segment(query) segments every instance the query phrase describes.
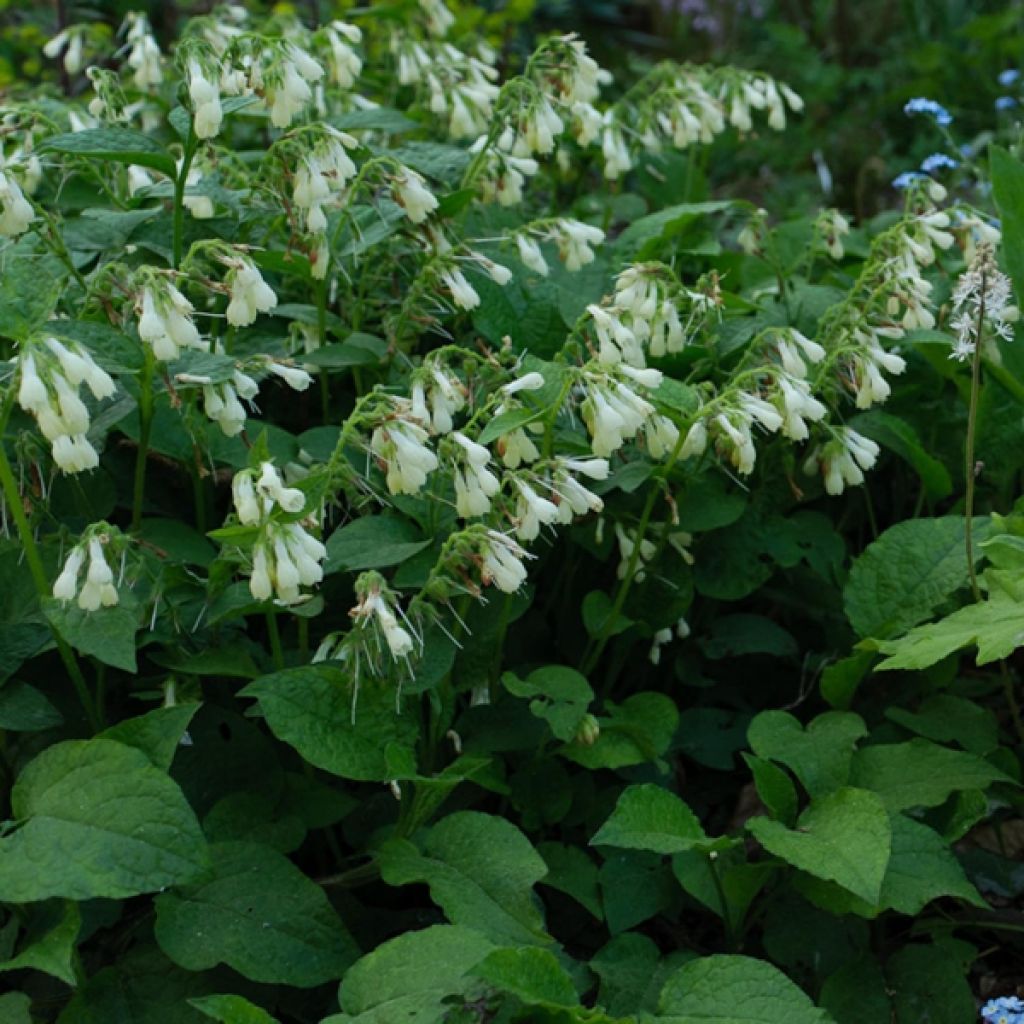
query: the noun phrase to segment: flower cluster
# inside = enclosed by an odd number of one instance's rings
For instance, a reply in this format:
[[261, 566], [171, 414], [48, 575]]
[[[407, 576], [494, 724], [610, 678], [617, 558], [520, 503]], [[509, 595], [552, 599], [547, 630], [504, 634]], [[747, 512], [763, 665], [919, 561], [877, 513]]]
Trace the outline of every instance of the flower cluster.
[[128, 49], [127, 63], [133, 70], [133, 80], [139, 90], [145, 91], [162, 83], [161, 51], [153, 35], [147, 18], [144, 14], [132, 11], [126, 15], [124, 26], [126, 42]]
[[159, 360], [168, 361], [178, 358], [182, 349], [202, 349], [206, 347], [192, 319], [193, 305], [166, 276], [150, 274], [145, 277], [145, 283], [137, 299], [138, 329], [140, 338], [152, 346], [153, 354]]
[[[112, 533], [109, 527], [102, 523], [93, 525], [71, 550], [52, 588], [53, 597], [66, 603], [77, 598], [77, 606], [85, 611], [95, 611], [101, 607], [110, 607], [119, 604], [119, 595], [113, 571], [107, 560], [107, 550], [111, 545]], [[81, 569], [88, 562], [84, 583], [79, 587]]]
[[1012, 322], [1017, 319], [1017, 308], [1011, 305], [1012, 285], [1009, 278], [997, 268], [990, 245], [981, 245], [968, 269], [958, 280], [952, 296], [953, 312], [950, 325], [957, 335], [950, 357], [963, 362], [972, 358], [988, 332], [1004, 341], [1011, 341], [1013, 337]]
[[18, 401], [21, 408], [33, 415], [43, 435], [51, 444], [52, 457], [59, 468], [70, 474], [94, 468], [98, 465], [98, 454], [86, 435], [91, 424], [88, 408], [79, 396], [80, 386], [84, 383], [97, 401], [112, 396], [115, 390], [114, 382], [83, 347], [72, 342], [64, 343], [50, 336], [40, 342], [23, 346], [18, 359], [19, 376]]
[[35, 213], [31, 204], [26, 198], [18, 182], [8, 169], [0, 169], [0, 236], [14, 237], [26, 231], [35, 218]]
[[271, 462], [262, 462], [258, 471], [249, 469], [236, 473], [232, 482], [232, 492], [236, 513], [241, 524], [260, 528], [252, 549], [252, 570], [250, 578], [250, 592], [256, 601], [274, 600], [283, 605], [294, 605], [309, 598], [300, 588], [314, 586], [322, 581], [326, 549], [322, 542], [310, 533], [301, 522], [281, 521], [278, 511], [292, 516], [302, 512], [306, 500], [302, 490], [286, 486], [279, 473]]
[[980, 1014], [986, 1024], [1024, 1024], [1024, 1001], [1015, 996], [1004, 996], [990, 1000], [981, 1007]]
[[949, 111], [935, 100], [919, 97], [909, 100], [904, 106], [904, 113], [909, 116], [917, 114], [923, 114], [933, 119], [936, 124], [943, 127], [952, 124], [953, 118]]

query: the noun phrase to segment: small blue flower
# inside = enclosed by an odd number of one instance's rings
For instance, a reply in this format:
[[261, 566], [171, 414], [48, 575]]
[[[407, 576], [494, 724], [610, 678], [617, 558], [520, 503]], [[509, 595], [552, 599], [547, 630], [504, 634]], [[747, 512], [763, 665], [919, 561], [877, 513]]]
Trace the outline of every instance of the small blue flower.
[[998, 75], [998, 83], [1004, 87], [1008, 87], [1016, 83], [1020, 77], [1021, 72], [1017, 69], [1006, 69]]
[[915, 182], [923, 179], [927, 176], [917, 171], [908, 171], [902, 173], [892, 180], [892, 186], [897, 189], [902, 190], [909, 188]]
[[959, 162], [943, 153], [933, 153], [924, 160], [921, 165], [921, 171], [931, 174], [943, 169], [955, 169]]
[[981, 1009], [980, 1013], [986, 1024], [1024, 1024], [1024, 1002], [1016, 996], [1007, 996], [990, 1000]]
[[999, 96], [995, 102], [995, 109], [999, 111], [1005, 111], [1013, 108], [1018, 104], [1015, 98], [1011, 96]]
[[939, 126], [947, 126], [953, 122], [952, 115], [938, 102], [928, 98], [919, 97], [909, 100], [904, 107], [904, 113], [909, 116], [921, 113], [932, 117]]

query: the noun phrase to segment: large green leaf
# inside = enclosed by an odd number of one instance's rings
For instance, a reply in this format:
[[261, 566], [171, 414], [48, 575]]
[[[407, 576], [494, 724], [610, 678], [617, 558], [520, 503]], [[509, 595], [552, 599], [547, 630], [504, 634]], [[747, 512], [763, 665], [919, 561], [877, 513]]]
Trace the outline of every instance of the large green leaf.
[[68, 741], [49, 747], [23, 770], [12, 791], [12, 810], [19, 827], [0, 841], [0, 902], [27, 902], [59, 896], [73, 899], [124, 898], [191, 881], [208, 866], [208, 850], [196, 818], [177, 785], [153, 765], [143, 752], [110, 740], [99, 738], [87, 741]]
[[523, 834], [508, 820], [477, 812], [461, 811], [444, 818], [428, 831], [421, 850], [403, 838], [387, 841], [378, 853], [382, 879], [394, 886], [423, 882], [430, 887], [431, 895], [453, 924], [475, 928], [497, 943], [514, 945], [550, 943], [532, 888], [547, 873], [547, 866]]
[[651, 761], [656, 761], [666, 753], [678, 725], [679, 713], [673, 701], [662, 693], [640, 692], [628, 697], [617, 706], [608, 700], [606, 716], [599, 716], [600, 734], [596, 742], [589, 746], [576, 742], [560, 749], [563, 756], [589, 769], [607, 768], [616, 769]]
[[793, 771], [812, 797], [823, 795], [845, 785], [848, 778], [856, 741], [868, 734], [863, 720], [856, 714], [836, 711], [819, 715], [804, 729], [794, 715], [781, 711], [763, 711], [753, 719], [748, 729], [748, 739], [753, 750], [759, 757], [783, 763]]
[[155, 709], [143, 715], [125, 720], [105, 730], [101, 735], [105, 738], [113, 740], [138, 749], [145, 753], [156, 766], [165, 771], [169, 770], [175, 753], [192, 718], [201, 705], [193, 702]]
[[327, 558], [325, 569], [328, 573], [343, 570], [351, 571], [392, 566], [401, 563], [431, 545], [431, 539], [423, 539], [419, 531], [411, 521], [397, 516], [382, 514], [358, 518], [332, 533], [327, 541]]
[[[851, 624], [859, 636], [890, 639], [929, 617], [936, 607], [968, 582], [963, 517], [949, 516], [935, 519], [913, 519], [899, 523], [885, 531], [854, 563], [844, 590], [845, 609]], [[989, 519], [977, 517], [973, 526], [976, 540], [982, 540], [990, 528]], [[976, 548], [976, 562], [982, 553]]]
[[233, 842], [211, 845], [212, 873], [199, 883], [157, 896], [155, 935], [160, 946], [172, 960], [190, 971], [203, 971], [223, 962], [253, 981], [311, 987], [340, 977], [344, 969], [358, 957], [357, 947], [321, 889], [283, 856], [264, 844]]
[[239, 692], [243, 695], [257, 698], [268, 725], [278, 738], [294, 746], [308, 762], [331, 773], [347, 778], [370, 781], [387, 781], [414, 775], [413, 745], [417, 734], [416, 720], [410, 712], [398, 713], [392, 691], [380, 686], [364, 686], [356, 699], [349, 674], [340, 668], [327, 665], [310, 665], [278, 672], [258, 679]]
[[724, 840], [709, 840], [697, 817], [679, 797], [662, 787], [652, 784], [628, 786], [622, 793], [612, 813], [591, 840], [591, 844], [646, 850], [664, 854], [671, 854], [693, 849], [710, 850], [721, 844]]
[[172, 178], [176, 173], [174, 159], [161, 144], [147, 134], [126, 127], [105, 127], [55, 135], [45, 140], [40, 146], [40, 150], [150, 167]]
[[880, 651], [889, 656], [877, 666], [878, 670], [910, 669], [915, 670], [927, 668], [964, 647], [977, 646], [977, 664], [982, 665], [1005, 658], [1024, 643], [1024, 606], [1003, 590], [994, 589], [987, 600], [960, 608], [944, 619], [914, 628], [898, 639], [884, 641], [878, 645]]
[[89, 612], [82, 611], [76, 604], [66, 604], [48, 597], [44, 602], [45, 614], [58, 633], [80, 653], [93, 656], [108, 665], [133, 673], [137, 670], [135, 636], [138, 629], [138, 620], [135, 612], [122, 604]]
[[1011, 781], [1007, 776], [983, 759], [972, 754], [943, 747], [927, 740], [918, 738], [904, 743], [873, 745], [858, 752], [852, 765], [851, 780], [855, 785], [877, 792], [889, 810], [897, 811], [917, 806], [930, 807], [943, 803], [950, 794], [959, 790], [983, 789], [995, 781]]
[[347, 971], [340, 988], [339, 1000], [344, 1016], [328, 1019], [363, 1024], [433, 1024], [442, 1018], [442, 999], [481, 986], [467, 974], [494, 949], [493, 943], [478, 931], [455, 925], [435, 925], [419, 931], [410, 931], [391, 939], [363, 957]]
[[817, 878], [833, 881], [848, 891], [872, 904], [878, 901], [891, 849], [891, 828], [889, 817], [879, 796], [866, 790], [846, 787], [814, 800], [800, 816], [795, 829], [791, 830], [780, 823], [763, 817], [752, 818], [747, 825], [748, 829], [769, 852]]
[[690, 961], [671, 975], [663, 988], [659, 1002], [659, 1019], [684, 1024], [833, 1024], [828, 1014], [814, 1005], [808, 996], [775, 967], [763, 961], [736, 955], [717, 955]]

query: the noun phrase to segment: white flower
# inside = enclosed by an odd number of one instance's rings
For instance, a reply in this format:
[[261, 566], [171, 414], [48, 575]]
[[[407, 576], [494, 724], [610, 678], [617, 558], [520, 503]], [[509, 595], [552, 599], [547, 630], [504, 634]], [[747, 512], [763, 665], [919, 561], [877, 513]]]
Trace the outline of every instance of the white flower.
[[227, 281], [230, 292], [230, 299], [226, 314], [228, 322], [234, 326], [247, 326], [252, 324], [260, 313], [266, 313], [276, 307], [278, 299], [275, 293], [265, 281], [256, 266], [247, 260], [240, 260], [238, 265], [228, 272]]
[[454, 304], [458, 307], [468, 310], [474, 309], [480, 305], [480, 296], [465, 277], [460, 270], [454, 268], [442, 273], [441, 277], [450, 290]]
[[363, 36], [361, 31], [357, 26], [335, 19], [324, 29], [330, 48], [330, 66], [331, 76], [337, 85], [343, 88], [351, 88], [362, 69], [362, 61], [351, 44], [358, 44]]
[[674, 422], [665, 416], [653, 415], [647, 419], [644, 428], [648, 451], [653, 459], [661, 459], [671, 454], [679, 438], [679, 431]]
[[31, 204], [25, 197], [17, 182], [11, 175], [0, 170], [0, 236], [14, 237], [26, 231], [35, 218], [35, 213]]
[[255, 486], [258, 493], [270, 498], [288, 513], [298, 513], [305, 507], [305, 496], [300, 489], [286, 487], [279, 473], [271, 462], [262, 462], [260, 468], [260, 476], [255, 482]]
[[427, 187], [423, 177], [409, 168], [403, 168], [402, 173], [393, 179], [393, 186], [396, 201], [405, 211], [409, 219], [415, 224], [422, 223], [439, 205], [438, 199]]
[[282, 378], [294, 391], [304, 391], [312, 384], [312, 377], [305, 369], [271, 361], [267, 365], [271, 373]]
[[549, 268], [538, 243], [524, 234], [520, 234], [515, 237], [520, 260], [527, 267], [542, 276], [548, 276]]
[[78, 606], [85, 611], [94, 611], [102, 606], [109, 607], [118, 604], [119, 597], [114, 582], [113, 572], [107, 562], [99, 537], [91, 537], [88, 546], [89, 564], [85, 582], [78, 596]]
[[522, 561], [527, 557], [526, 552], [513, 538], [493, 530], [487, 530], [488, 542], [484, 550], [481, 577], [485, 584], [493, 583], [503, 593], [515, 593], [527, 579], [527, 571]]
[[680, 458], [685, 459], [703, 454], [706, 450], [708, 437], [706, 425], [702, 419], [698, 419], [690, 427], [680, 451]]
[[516, 514], [517, 526], [516, 533], [519, 539], [527, 541], [535, 539], [539, 534], [541, 525], [549, 525], [558, 519], [558, 508], [553, 502], [541, 497], [525, 482], [516, 480], [516, 486], [520, 495], [517, 505]]
[[54, 583], [52, 591], [53, 597], [66, 602], [74, 599], [78, 591], [78, 578], [85, 559], [85, 550], [80, 546], [75, 546], [71, 551], [59, 575]]
[[154, 354], [158, 360], [171, 360], [177, 358], [182, 348], [203, 348], [201, 337], [190, 317], [193, 310], [192, 304], [170, 283], [162, 281], [144, 288], [140, 300], [141, 307], [138, 327], [140, 338], [152, 345]]
[[371, 439], [371, 449], [386, 465], [386, 483], [391, 494], [417, 494], [425, 483], [428, 475], [438, 467], [438, 458], [426, 445], [428, 435], [426, 430], [410, 420], [389, 420], [374, 430]]
[[[729, 459], [740, 474], [749, 475], [753, 470], [756, 459], [756, 450], [750, 432], [749, 422], [744, 419], [738, 428], [725, 414], [718, 414], [713, 421], [728, 441], [728, 451]], [[779, 419], [781, 427], [781, 417], [775, 412]]]
[[501, 390], [506, 396], [510, 396], [520, 391], [526, 390], [529, 391], [537, 390], [543, 387], [545, 382], [541, 373], [536, 371], [531, 371], [502, 386]]
[[218, 83], [208, 78], [199, 62], [193, 59], [188, 62], [188, 89], [194, 112], [194, 132], [199, 139], [207, 139], [215, 137], [220, 129], [223, 117]]
[[40, 408], [49, 404], [50, 398], [44, 382], [37, 371], [35, 361], [31, 351], [27, 351], [22, 356], [19, 363], [20, 369], [20, 381], [18, 395], [18, 401], [21, 408], [28, 412], [33, 412]]
[[46, 347], [56, 356], [67, 379], [72, 386], [77, 387], [84, 382], [98, 401], [111, 396], [115, 393], [114, 381], [102, 368], [97, 365], [89, 353], [72, 342], [70, 348], [51, 336], [45, 340]]

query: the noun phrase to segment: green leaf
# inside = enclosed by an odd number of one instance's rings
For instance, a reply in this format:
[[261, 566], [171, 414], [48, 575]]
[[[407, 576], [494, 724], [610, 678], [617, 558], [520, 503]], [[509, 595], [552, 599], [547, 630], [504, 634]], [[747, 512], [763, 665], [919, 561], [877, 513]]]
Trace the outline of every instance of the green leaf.
[[641, 1011], [655, 1011], [658, 996], [668, 975], [684, 962], [696, 958], [696, 954], [681, 950], [676, 950], [663, 959], [656, 944], [644, 934], [629, 932], [614, 936], [590, 961], [589, 968], [601, 978], [597, 1003], [611, 1014], [623, 1016]]
[[55, 307], [64, 284], [66, 271], [55, 256], [34, 254], [23, 242], [6, 249], [0, 257], [0, 334], [23, 342], [48, 319]]
[[559, 891], [571, 897], [599, 920], [603, 918], [598, 881], [598, 867], [580, 847], [564, 843], [550, 841], [538, 844], [537, 851], [546, 863], [547, 873], [538, 883]]
[[156, 767], [164, 771], [169, 771], [175, 753], [191, 719], [200, 706], [199, 703], [188, 703], [174, 706], [157, 708], [143, 715], [123, 721], [103, 731], [100, 736], [138, 749], [148, 756]]
[[886, 717], [908, 730], [933, 741], [941, 743], [955, 742], [968, 751], [983, 757], [998, 748], [998, 724], [991, 710], [965, 698], [946, 693], [928, 696], [916, 712], [897, 707], [886, 707], [885, 712]]
[[993, 195], [1000, 217], [1002, 236], [1002, 249], [1007, 268], [1013, 281], [1018, 303], [1024, 301], [1024, 165], [1001, 146], [991, 145], [989, 149], [990, 167]]
[[81, 926], [81, 916], [77, 904], [69, 901], [65, 904], [60, 918], [56, 925], [15, 957], [0, 964], [0, 972], [23, 969], [32, 969], [44, 972], [72, 987], [76, 987], [77, 981], [73, 961], [76, 951], [76, 942]]
[[191, 881], [208, 866], [208, 851], [198, 823], [177, 785], [155, 767], [142, 752], [111, 740], [99, 738], [87, 741], [68, 741], [49, 747], [24, 768], [12, 791], [12, 810], [20, 827], [0, 840], [0, 901], [22, 903], [59, 896], [71, 899], [124, 898]]
[[977, 665], [983, 665], [1006, 658], [1024, 642], [1024, 607], [1004, 590], [994, 589], [987, 600], [963, 607], [941, 620], [914, 628], [898, 639], [882, 641], [877, 648], [888, 657], [877, 666], [878, 671], [902, 669], [918, 670], [930, 667], [956, 651], [968, 646], [978, 646]]
[[852, 765], [851, 780], [855, 785], [878, 793], [889, 810], [897, 811], [913, 807], [932, 807], [942, 803], [956, 790], [984, 789], [994, 781], [1012, 782], [1006, 775], [981, 758], [969, 753], [952, 750], [923, 739], [915, 739], [901, 744], [876, 744], [858, 752]]
[[599, 872], [602, 902], [609, 932], [614, 935], [627, 930], [663, 912], [673, 917], [681, 902], [679, 889], [670, 867], [660, 855], [634, 850], [611, 850]]
[[239, 995], [211, 995], [188, 1000], [190, 1004], [208, 1017], [226, 1024], [278, 1024], [277, 1020], [261, 1008]]
[[752, 818], [746, 827], [769, 852], [816, 877], [835, 882], [843, 888], [872, 904], [877, 904], [891, 848], [891, 825], [882, 801], [876, 794], [863, 789], [843, 788], [814, 800], [800, 816], [795, 830], [763, 817]]
[[892, 1010], [886, 987], [886, 981], [880, 965], [874, 958], [866, 956], [841, 968], [826, 979], [819, 996], [822, 1006], [831, 1013], [837, 1024], [892, 1024]]
[[615, 250], [623, 261], [639, 261], [654, 258], [669, 238], [681, 232], [700, 217], [732, 208], [736, 204], [731, 200], [722, 200], [694, 203], [685, 203], [671, 206], [635, 220], [615, 241]]
[[176, 172], [174, 159], [166, 152], [165, 147], [150, 136], [136, 130], [122, 127], [105, 127], [55, 135], [45, 140], [39, 147], [40, 152], [49, 151], [70, 155], [91, 157], [97, 159], [149, 167], [173, 178]]
[[60, 725], [63, 721], [63, 717], [44, 694], [34, 687], [17, 680], [10, 680], [0, 686], [0, 729], [16, 732], [28, 732], [41, 731]]
[[370, 109], [357, 109], [329, 118], [327, 122], [336, 128], [345, 131], [371, 130], [392, 134], [399, 134], [418, 129], [420, 125], [396, 109], [385, 107], [374, 107]]
[[988, 906], [968, 879], [947, 842], [932, 829], [902, 814], [896, 813], [891, 816], [892, 832], [892, 853], [882, 885], [879, 906], [912, 916], [918, 914], [931, 900], [944, 896], [953, 896], [978, 907]]
[[896, 416], [876, 410], [857, 415], [849, 421], [849, 426], [897, 454], [913, 468], [920, 478], [927, 496], [934, 500], [945, 498], [952, 492], [952, 481], [948, 471], [942, 462], [927, 453], [916, 431], [910, 424]]
[[171, 562], [179, 564], [191, 564], [207, 568], [216, 556], [216, 550], [202, 534], [180, 520], [161, 518], [142, 519], [139, 532], [139, 537], [156, 550], [159, 555]]
[[885, 965], [887, 986], [892, 995], [895, 1024], [963, 1024], [976, 1019], [977, 1009], [961, 963], [942, 947], [908, 944], [894, 954]]
[[673, 701], [663, 694], [643, 692], [630, 696], [619, 705], [606, 701], [607, 715], [599, 717], [600, 734], [596, 742], [589, 746], [575, 742], [561, 748], [561, 755], [588, 769], [607, 768], [615, 769], [657, 760], [666, 753], [677, 728], [679, 717], [678, 711]]
[[392, 691], [379, 686], [363, 686], [356, 703], [349, 674], [344, 670], [328, 665], [310, 665], [278, 672], [258, 679], [240, 691], [241, 695], [256, 698], [270, 728], [279, 739], [294, 746], [307, 762], [333, 774], [352, 779], [383, 782], [410, 775], [414, 759], [414, 745], [419, 728], [412, 712], [398, 713]]
[[410, 520], [393, 515], [381, 514], [360, 517], [332, 533], [326, 543], [327, 550], [326, 573], [388, 567], [405, 561], [431, 545], [432, 540], [423, 538], [419, 530]]
[[385, 843], [378, 854], [382, 879], [392, 886], [423, 882], [430, 887], [431, 896], [452, 923], [474, 928], [496, 942], [513, 945], [550, 943], [532, 888], [547, 872], [546, 865], [523, 834], [508, 820], [473, 811], [461, 811], [445, 817], [428, 831], [421, 850], [405, 839], [393, 839]]
[[661, 993], [658, 1010], [660, 1019], [681, 1024], [811, 1024], [833, 1024], [827, 1013], [815, 1007], [809, 998], [780, 971], [766, 962], [739, 955], [718, 955], [690, 961], [670, 976]]
[[570, 978], [553, 954], [548, 950], [535, 947], [497, 949], [490, 953], [469, 972], [481, 979], [490, 987], [515, 996], [527, 1005], [569, 1007], [577, 1005], [579, 1000]]
[[857, 740], [868, 734], [861, 716], [846, 712], [827, 712], [818, 716], [804, 729], [795, 717], [784, 711], [764, 711], [753, 718], [748, 731], [748, 739], [753, 750], [760, 757], [776, 761], [790, 768], [812, 797], [823, 795], [845, 785], [848, 781], [851, 761]]
[[478, 443], [486, 445], [508, 433], [525, 426], [541, 418], [545, 412], [544, 408], [536, 409], [524, 406], [501, 414], [489, 420], [477, 439]]
[[378, 365], [387, 355], [387, 342], [375, 336], [362, 333], [352, 333], [341, 343], [326, 345], [302, 356], [303, 363], [329, 370]]
[[419, 931], [409, 931], [384, 943], [363, 957], [347, 971], [340, 988], [339, 1001], [346, 1020], [363, 1024], [390, 1024], [399, 1020], [405, 1024], [435, 1024], [441, 1018], [443, 999], [460, 994], [479, 984], [468, 977], [468, 973], [494, 949], [493, 943], [482, 934], [469, 928], [451, 925], [435, 925]]
[[282, 855], [262, 844], [234, 842], [211, 845], [212, 873], [200, 882], [156, 897], [155, 937], [162, 950], [175, 962], [189, 971], [203, 971], [223, 963], [254, 981], [309, 988], [337, 978], [358, 955], [356, 946], [322, 890]]
[[772, 817], [790, 825], [796, 818], [798, 802], [795, 786], [785, 771], [772, 762], [749, 754], [743, 753], [743, 757], [753, 776], [758, 796]]
[[[888, 639], [927, 619], [937, 606], [968, 582], [963, 517], [950, 516], [934, 519], [913, 519], [899, 523], [885, 531], [854, 563], [844, 590], [845, 611], [858, 636]], [[983, 517], [975, 517], [974, 536], [978, 542], [989, 533], [990, 521]], [[980, 560], [981, 552], [976, 548], [976, 560]]]
[[81, 654], [93, 656], [108, 665], [134, 674], [137, 670], [135, 636], [138, 629], [137, 613], [122, 604], [89, 612], [81, 610], [76, 604], [65, 604], [50, 597], [43, 600], [44, 614], [60, 635]]
[[564, 742], [573, 740], [594, 696], [593, 692], [585, 677], [573, 669], [563, 666], [551, 665], [532, 671], [524, 682], [511, 673], [505, 673], [502, 677], [502, 683], [509, 692], [518, 697], [533, 698], [530, 703], [531, 713], [547, 722], [553, 735]]
[[621, 794], [611, 815], [592, 838], [590, 844], [645, 850], [663, 854], [670, 854], [696, 848], [703, 851], [710, 851], [728, 840], [709, 840], [699, 821], [687, 805], [675, 794], [654, 784], [628, 786]]
[[34, 1024], [30, 1011], [31, 1001], [27, 995], [17, 992], [9, 992], [0, 996], [0, 1023], [5, 1024]]
[[796, 657], [799, 648], [792, 635], [772, 620], [764, 616], [744, 613], [721, 616], [714, 621], [708, 637], [699, 641], [706, 658], [721, 659], [753, 654], [765, 654], [777, 657]]
[[706, 854], [695, 849], [674, 855], [672, 859], [672, 872], [684, 891], [717, 915], [728, 921], [735, 928], [742, 922], [752, 901], [779, 867], [774, 862], [746, 863], [741, 851], [731, 850], [713, 860]]

